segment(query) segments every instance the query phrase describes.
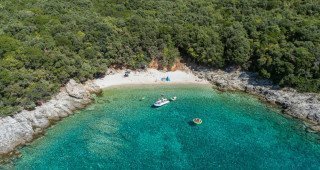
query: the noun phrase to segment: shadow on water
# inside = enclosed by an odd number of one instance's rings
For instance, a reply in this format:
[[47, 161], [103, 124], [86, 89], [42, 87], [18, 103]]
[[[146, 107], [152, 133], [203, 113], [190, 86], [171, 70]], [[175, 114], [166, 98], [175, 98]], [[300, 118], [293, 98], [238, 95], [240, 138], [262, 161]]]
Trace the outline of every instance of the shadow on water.
[[192, 121], [188, 121], [189, 126], [196, 126], [196, 124]]
[[157, 108], [159, 107], [153, 105], [153, 104], [149, 107], [153, 108]]

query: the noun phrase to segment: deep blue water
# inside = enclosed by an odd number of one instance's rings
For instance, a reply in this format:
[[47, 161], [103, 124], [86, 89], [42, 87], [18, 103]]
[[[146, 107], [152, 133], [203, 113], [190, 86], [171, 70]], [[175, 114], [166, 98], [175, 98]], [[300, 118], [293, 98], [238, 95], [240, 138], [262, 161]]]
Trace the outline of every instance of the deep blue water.
[[[110, 88], [104, 91], [103, 96], [98, 98], [96, 103], [72, 116], [65, 119], [49, 129], [45, 136], [36, 140], [32, 144], [21, 149], [22, 157], [5, 166], [18, 169], [320, 169], [320, 139], [319, 135], [305, 132], [301, 122], [284, 116], [276, 109], [271, 107], [248, 95], [236, 93], [221, 93], [214, 90], [209, 86], [179, 85], [175, 86], [131, 86]], [[165, 106], [156, 109], [151, 107], [152, 103], [158, 98], [161, 93], [169, 97], [178, 96], [177, 100]], [[203, 124], [196, 126], [190, 126], [189, 121], [196, 117], [202, 118]], [[142, 96], [146, 98], [141, 101]]]

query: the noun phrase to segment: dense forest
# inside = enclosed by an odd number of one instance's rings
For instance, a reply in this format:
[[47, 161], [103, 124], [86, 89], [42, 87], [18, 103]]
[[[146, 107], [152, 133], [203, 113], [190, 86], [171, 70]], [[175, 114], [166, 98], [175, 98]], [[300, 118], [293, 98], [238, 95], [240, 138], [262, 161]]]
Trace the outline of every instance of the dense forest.
[[39, 101], [46, 100], [71, 78], [75, 79], [80, 82], [103, 75], [109, 65], [120, 65], [131, 68], [140, 68], [155, 59], [164, 67], [172, 65], [177, 58], [182, 57], [187, 58], [196, 63], [215, 68], [222, 68], [232, 65], [241, 67], [246, 70], [258, 72], [264, 78], [268, 78], [282, 86], [293, 87], [301, 91], [320, 92], [320, 1], [316, 0], [168, 0], [78, 0], [74, 1], [60, 0], [1, 0], [0, 5], [0, 115], [11, 114], [22, 109], [33, 109]]

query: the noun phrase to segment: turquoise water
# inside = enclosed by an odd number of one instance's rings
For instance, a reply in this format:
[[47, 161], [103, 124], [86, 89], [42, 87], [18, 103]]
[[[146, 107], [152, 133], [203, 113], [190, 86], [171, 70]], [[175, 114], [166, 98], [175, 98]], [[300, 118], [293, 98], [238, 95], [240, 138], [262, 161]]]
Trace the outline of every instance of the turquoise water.
[[[222, 93], [215, 91], [208, 86], [176, 85], [178, 86], [144, 86], [116, 87], [105, 90], [102, 97], [97, 98], [96, 103], [74, 115], [65, 119], [49, 129], [45, 136], [36, 140], [32, 144], [21, 149], [22, 157], [13, 161], [13, 163], [5, 166], [18, 169], [273, 169], [320, 169], [320, 140], [319, 135], [307, 133], [303, 130], [302, 123], [279, 114], [277, 109], [272, 108], [252, 97], [244, 94], [230, 93]], [[152, 108], [151, 104], [158, 98], [161, 93], [169, 97], [178, 96], [177, 100], [160, 108]], [[203, 120], [203, 124], [196, 126], [191, 126], [188, 122], [197, 116]], [[140, 101], [142, 97], [146, 98]]]

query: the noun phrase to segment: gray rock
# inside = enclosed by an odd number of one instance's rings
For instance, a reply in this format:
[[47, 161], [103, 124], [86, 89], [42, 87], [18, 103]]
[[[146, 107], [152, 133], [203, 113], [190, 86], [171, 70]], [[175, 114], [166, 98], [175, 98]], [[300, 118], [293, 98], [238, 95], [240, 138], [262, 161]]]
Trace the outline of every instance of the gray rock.
[[33, 132], [34, 131], [29, 128], [27, 128], [18, 122], [18, 121], [11, 117], [6, 117], [0, 120], [0, 136], [1, 140], [0, 145], [0, 154], [4, 154], [12, 151], [16, 148], [15, 147], [32, 139]]
[[66, 92], [72, 97], [79, 99], [81, 99], [85, 98], [89, 96], [89, 92], [87, 90], [82, 84], [78, 84], [75, 80], [71, 79], [69, 82], [68, 84], [67, 82], [65, 89], [66, 87]]
[[[310, 121], [316, 124], [314, 127], [320, 127], [320, 98], [319, 94], [311, 93], [299, 93], [295, 90], [291, 88], [285, 88], [281, 89], [278, 85], [273, 84], [271, 81], [263, 79], [259, 79], [258, 75], [255, 73], [248, 72], [233, 68], [227, 69], [226, 71], [220, 70], [211, 70], [205, 69], [198, 67], [200, 68], [193, 68], [193, 73], [199, 77], [204, 77], [214, 85], [218, 86], [218, 89], [229, 90], [235, 90], [244, 91], [253, 94], [258, 95], [266, 100], [271, 103], [275, 103], [283, 107], [284, 111], [288, 114], [301, 119]], [[320, 129], [318, 128], [312, 128], [315, 129]]]
[[62, 88], [60, 92], [49, 101], [45, 103], [41, 106], [36, 107], [34, 111], [27, 111], [25, 110], [17, 114], [12, 117], [8, 116], [6, 117], [0, 118], [0, 155], [6, 154], [12, 152], [17, 146], [25, 144], [33, 139], [35, 135], [42, 133], [46, 128], [50, 126], [50, 122], [54, 120], [59, 120], [72, 114], [74, 110], [83, 108], [84, 107], [91, 102], [90, 93], [96, 93], [100, 91], [99, 87], [95, 85], [91, 80], [85, 86], [81, 84], [76, 83], [74, 80], [70, 80], [64, 88]]
[[103, 92], [101, 91], [103, 90], [92, 81], [91, 82], [90, 80], [86, 82], [84, 87], [91, 93], [97, 93], [95, 94], [100, 93]]

